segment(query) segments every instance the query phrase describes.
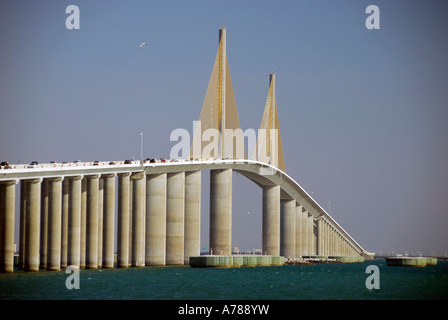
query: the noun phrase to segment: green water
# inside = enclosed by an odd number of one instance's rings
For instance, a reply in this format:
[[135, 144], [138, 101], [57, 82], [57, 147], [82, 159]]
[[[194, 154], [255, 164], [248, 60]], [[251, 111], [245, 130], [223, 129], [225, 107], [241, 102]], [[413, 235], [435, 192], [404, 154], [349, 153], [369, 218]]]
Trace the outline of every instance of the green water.
[[[35, 273], [17, 271], [12, 274], [0, 274], [0, 299], [39, 300], [55, 299], [62, 300], [80, 299], [123, 300], [276, 300], [390, 300], [394, 299], [405, 300], [448, 299], [448, 261], [439, 261], [436, 266], [427, 266], [423, 268], [409, 267], [388, 267], [383, 259], [360, 263], [340, 264], [323, 264], [296, 266], [266, 267], [252, 267], [225, 269], [202, 269], [186, 267], [153, 267], [118, 269], [80, 270], [80, 289], [67, 289], [66, 280], [69, 275], [65, 271], [55, 272], [42, 271]], [[368, 290], [365, 283], [368, 276], [366, 267], [373, 264], [379, 267], [380, 288]]]

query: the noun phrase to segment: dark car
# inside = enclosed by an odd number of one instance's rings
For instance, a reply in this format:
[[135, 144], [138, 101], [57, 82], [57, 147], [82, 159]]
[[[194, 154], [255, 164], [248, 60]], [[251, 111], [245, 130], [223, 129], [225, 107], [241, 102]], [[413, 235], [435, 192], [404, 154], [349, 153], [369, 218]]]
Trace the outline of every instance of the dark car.
[[156, 163], [156, 159], [150, 159], [149, 162], [152, 163]]
[[1, 162], [0, 165], [1, 166], [9, 166], [9, 162], [3, 161], [5, 162]]
[[132, 164], [131, 160], [126, 160], [125, 159], [124, 164]]
[[110, 163], [109, 161], [109, 165], [115, 165], [115, 162], [111, 161]]
[[99, 164], [99, 162], [98, 161], [94, 161], [93, 166], [98, 166]]

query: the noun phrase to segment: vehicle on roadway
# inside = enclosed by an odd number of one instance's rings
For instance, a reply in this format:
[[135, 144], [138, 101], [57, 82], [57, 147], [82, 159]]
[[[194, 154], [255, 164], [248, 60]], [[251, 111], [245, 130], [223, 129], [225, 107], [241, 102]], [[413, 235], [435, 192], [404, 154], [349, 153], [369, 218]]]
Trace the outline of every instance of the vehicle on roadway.
[[38, 166], [38, 162], [36, 161], [32, 161], [28, 166], [28, 168], [37, 168]]
[[5, 161], [4, 161], [0, 163], [0, 169], [9, 169], [13, 168], [9, 165], [9, 162]]

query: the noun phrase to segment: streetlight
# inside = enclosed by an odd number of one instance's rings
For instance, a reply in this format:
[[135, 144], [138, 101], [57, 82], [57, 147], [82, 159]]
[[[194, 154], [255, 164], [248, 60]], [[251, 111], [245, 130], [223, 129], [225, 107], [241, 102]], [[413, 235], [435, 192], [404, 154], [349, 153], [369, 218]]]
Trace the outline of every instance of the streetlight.
[[141, 162], [143, 165], [143, 133], [140, 133], [141, 139]]

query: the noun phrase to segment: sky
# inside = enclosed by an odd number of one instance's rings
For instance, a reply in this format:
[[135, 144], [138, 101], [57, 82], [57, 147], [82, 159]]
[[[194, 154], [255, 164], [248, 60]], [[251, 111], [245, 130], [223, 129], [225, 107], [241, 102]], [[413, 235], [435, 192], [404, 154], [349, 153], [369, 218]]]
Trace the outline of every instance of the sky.
[[[402, 253], [445, 256], [448, 251], [448, 68], [448, 2], [439, 0], [341, 1], [234, 0], [106, 1], [7, 1], [0, 1], [0, 161], [19, 163], [59, 161], [100, 161], [139, 158], [142, 132], [144, 157], [168, 157], [176, 142], [170, 141], [170, 133], [180, 127], [192, 132], [193, 121], [198, 120], [217, 50], [219, 28], [225, 25], [227, 32], [227, 56], [242, 130], [259, 127], [267, 96], [270, 72], [276, 72], [276, 98], [287, 173], [296, 181], [366, 250], [377, 254]], [[244, 249], [261, 248], [262, 193], [260, 188], [235, 172], [233, 178], [233, 224], [232, 245]], [[201, 247], [208, 247], [209, 173], [204, 170], [202, 181], [202, 208]], [[66, 8], [77, 4], [80, 14], [79, 29], [66, 29]], [[380, 29], [367, 29], [368, 5], [379, 7]], [[149, 44], [140, 50], [138, 45], [143, 41]]]

